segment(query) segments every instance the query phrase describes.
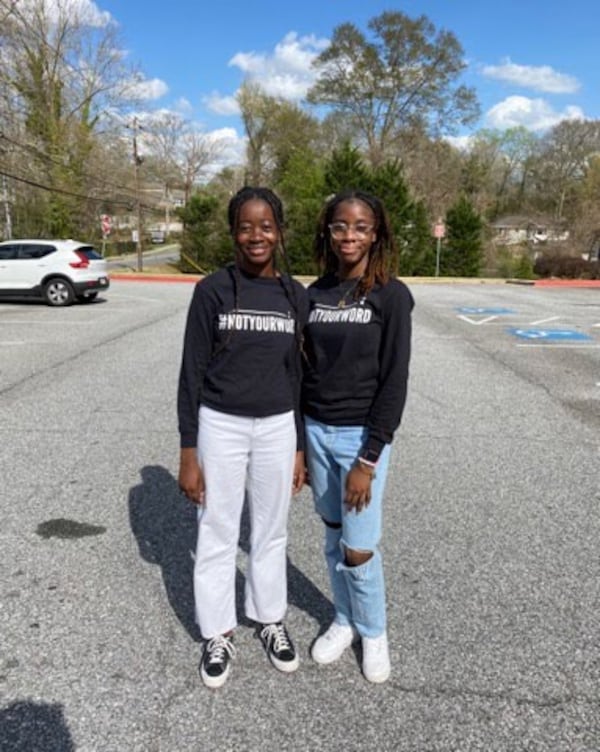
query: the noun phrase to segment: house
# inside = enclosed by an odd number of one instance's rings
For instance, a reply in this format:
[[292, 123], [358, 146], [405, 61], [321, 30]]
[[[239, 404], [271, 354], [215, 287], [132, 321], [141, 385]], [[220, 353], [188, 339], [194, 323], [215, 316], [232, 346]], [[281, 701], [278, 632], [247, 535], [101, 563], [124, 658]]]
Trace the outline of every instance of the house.
[[544, 216], [522, 215], [507, 215], [498, 218], [489, 224], [492, 242], [497, 245], [513, 245], [522, 244], [537, 245], [543, 243], [562, 243], [568, 240], [569, 232], [564, 221], [558, 221]]

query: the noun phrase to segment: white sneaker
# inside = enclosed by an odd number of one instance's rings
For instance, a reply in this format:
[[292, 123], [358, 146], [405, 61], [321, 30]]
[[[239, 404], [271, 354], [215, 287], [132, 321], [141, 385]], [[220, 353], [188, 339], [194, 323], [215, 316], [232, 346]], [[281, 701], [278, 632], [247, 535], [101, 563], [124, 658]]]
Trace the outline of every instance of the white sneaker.
[[346, 649], [354, 642], [358, 635], [353, 626], [340, 624], [334, 621], [323, 635], [318, 638], [313, 645], [311, 651], [311, 655], [314, 661], [321, 664], [327, 664], [338, 660]]
[[389, 678], [391, 670], [388, 647], [387, 635], [385, 631], [383, 634], [375, 638], [362, 637], [362, 650], [363, 652], [362, 665], [363, 674], [368, 681], [375, 683], [380, 683], [384, 682]]

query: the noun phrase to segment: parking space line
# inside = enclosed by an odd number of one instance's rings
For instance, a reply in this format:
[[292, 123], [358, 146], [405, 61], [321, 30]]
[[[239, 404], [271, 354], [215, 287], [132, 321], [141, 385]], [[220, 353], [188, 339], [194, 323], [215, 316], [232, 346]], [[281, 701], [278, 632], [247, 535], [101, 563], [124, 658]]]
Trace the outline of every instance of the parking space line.
[[462, 315], [458, 315], [458, 318], [466, 322], [477, 326], [491, 321], [497, 318], [497, 316], [490, 316], [486, 318], [478, 320], [471, 320], [468, 316]]
[[596, 345], [592, 344], [556, 344], [536, 342], [537, 343], [516, 343], [514, 346], [524, 348], [533, 348], [556, 349], [596, 349], [600, 348], [600, 344]]
[[51, 325], [60, 325], [62, 326], [66, 324], [77, 325], [84, 325], [88, 326], [93, 323], [93, 319], [73, 321], [73, 320], [68, 321], [60, 320], [55, 321], [49, 320], [38, 320], [34, 319], [24, 320], [12, 320], [3, 318], [0, 322], [4, 325], [8, 324], [23, 325], [32, 325], [30, 324], [40, 325], [44, 324]]
[[559, 320], [560, 316], [553, 316], [551, 317], [550, 317], [532, 322], [531, 321], [529, 325], [534, 326], [551, 321]]

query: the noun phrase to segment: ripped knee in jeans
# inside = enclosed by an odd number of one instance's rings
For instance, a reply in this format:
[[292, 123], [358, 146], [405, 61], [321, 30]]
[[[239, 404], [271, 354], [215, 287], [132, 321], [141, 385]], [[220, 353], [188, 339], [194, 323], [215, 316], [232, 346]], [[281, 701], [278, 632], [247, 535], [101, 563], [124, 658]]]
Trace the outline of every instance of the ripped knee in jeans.
[[345, 564], [349, 567], [353, 567], [360, 566], [368, 561], [373, 557], [373, 551], [357, 550], [345, 547], [344, 548]]

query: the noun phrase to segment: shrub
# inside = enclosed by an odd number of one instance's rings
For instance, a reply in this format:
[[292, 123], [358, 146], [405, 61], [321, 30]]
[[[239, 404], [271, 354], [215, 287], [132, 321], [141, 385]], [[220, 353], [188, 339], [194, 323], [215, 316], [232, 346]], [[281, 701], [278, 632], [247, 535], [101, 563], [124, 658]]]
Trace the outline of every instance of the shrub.
[[574, 279], [600, 279], [600, 263], [597, 261], [591, 261], [577, 257], [569, 256], [550, 256], [542, 255], [535, 260], [534, 267], [534, 272], [539, 276], [545, 278], [552, 277]]

